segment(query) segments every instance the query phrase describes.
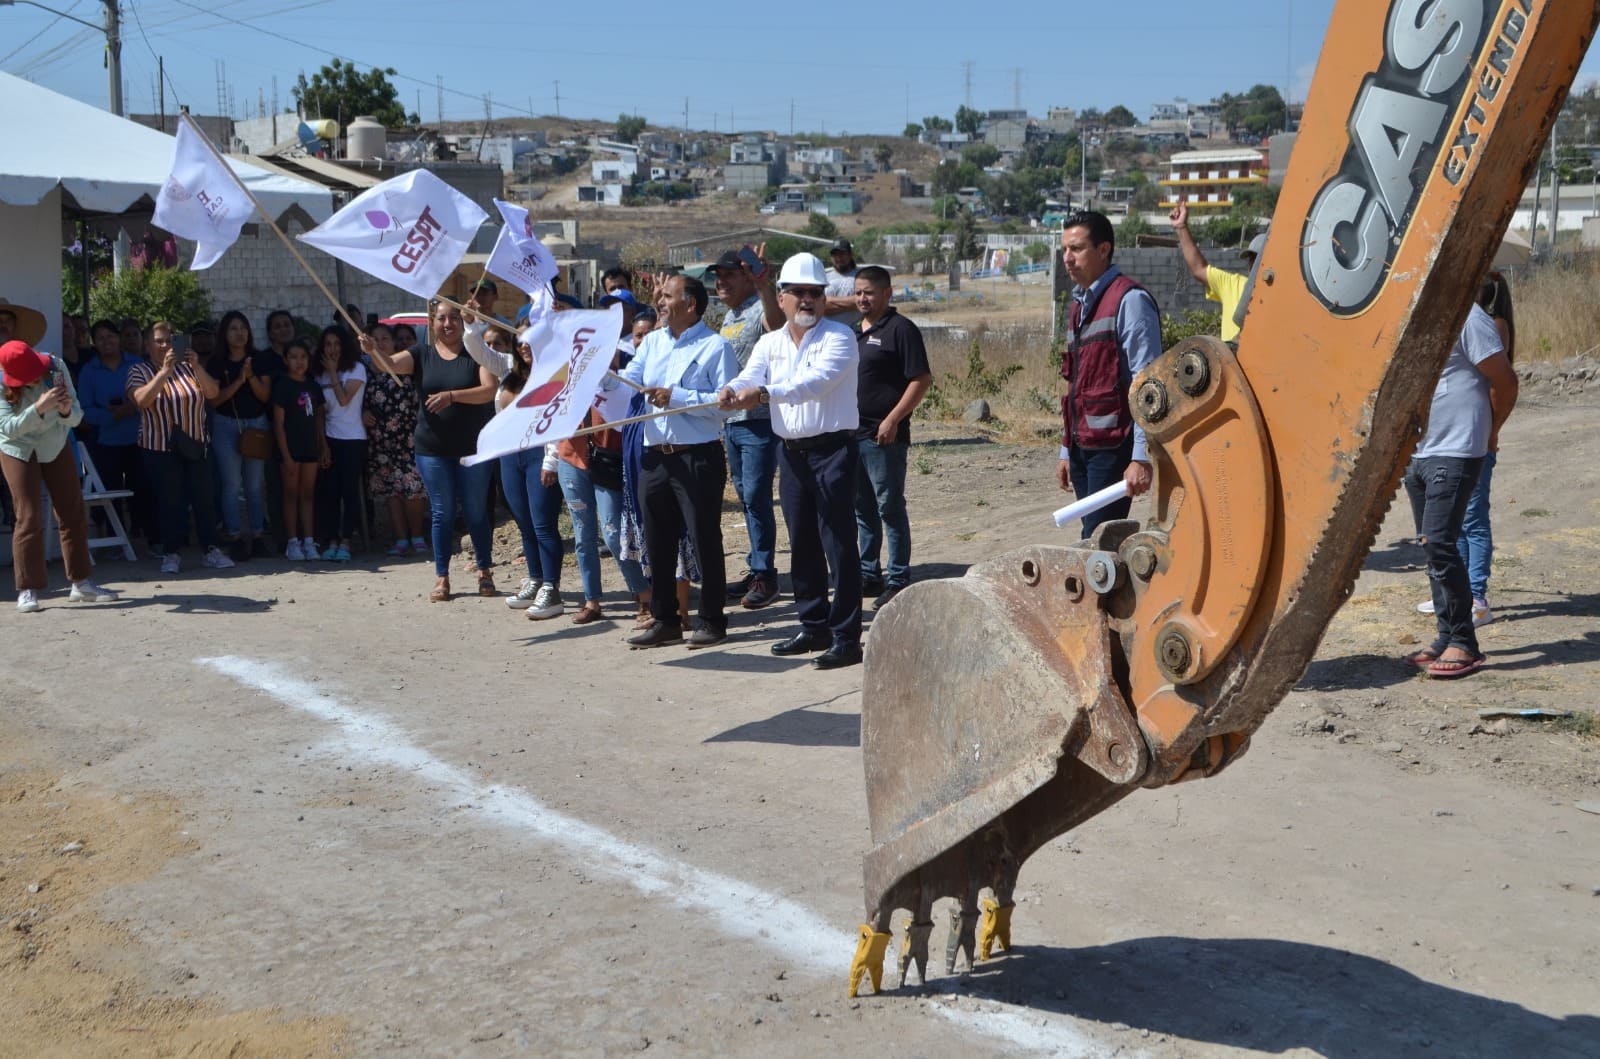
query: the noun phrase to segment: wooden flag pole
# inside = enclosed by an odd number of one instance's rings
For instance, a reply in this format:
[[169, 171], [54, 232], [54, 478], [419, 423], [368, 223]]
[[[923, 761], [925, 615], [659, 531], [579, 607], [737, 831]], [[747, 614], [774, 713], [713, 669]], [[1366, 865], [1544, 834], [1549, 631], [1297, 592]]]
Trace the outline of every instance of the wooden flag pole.
[[646, 421], [689, 412], [720, 407], [717, 401], [668, 409], [652, 413], [604, 423], [574, 432], [568, 437], [579, 437]]
[[[361, 335], [364, 331], [312, 269], [309, 264], [267, 211], [187, 112], [180, 113], [180, 118], [200, 140], [228, 173], [295, 259], [350, 327], [353, 335]], [[381, 367], [394, 378], [394, 372], [380, 363]]]

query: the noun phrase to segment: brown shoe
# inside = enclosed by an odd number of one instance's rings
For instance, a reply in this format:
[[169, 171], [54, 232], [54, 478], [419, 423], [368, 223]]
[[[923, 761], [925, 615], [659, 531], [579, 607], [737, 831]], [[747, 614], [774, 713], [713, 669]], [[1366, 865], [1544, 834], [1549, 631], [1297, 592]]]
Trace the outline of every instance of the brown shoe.
[[496, 597], [498, 594], [496, 590], [491, 572], [486, 569], [479, 569], [477, 579], [478, 595], [482, 597]]
[[571, 618], [572, 624], [587, 624], [604, 618], [600, 602], [591, 600], [585, 602], [582, 606]]
[[431, 602], [448, 602], [451, 598], [451, 590], [448, 576], [438, 578], [429, 598]]

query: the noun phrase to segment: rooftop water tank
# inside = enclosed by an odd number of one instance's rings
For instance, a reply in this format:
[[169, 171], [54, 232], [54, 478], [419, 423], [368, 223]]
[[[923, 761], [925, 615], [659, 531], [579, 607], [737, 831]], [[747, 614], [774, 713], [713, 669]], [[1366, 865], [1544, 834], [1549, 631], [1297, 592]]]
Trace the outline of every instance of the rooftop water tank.
[[354, 160], [383, 160], [386, 156], [387, 129], [372, 116], [357, 116], [347, 128], [347, 139], [346, 158]]

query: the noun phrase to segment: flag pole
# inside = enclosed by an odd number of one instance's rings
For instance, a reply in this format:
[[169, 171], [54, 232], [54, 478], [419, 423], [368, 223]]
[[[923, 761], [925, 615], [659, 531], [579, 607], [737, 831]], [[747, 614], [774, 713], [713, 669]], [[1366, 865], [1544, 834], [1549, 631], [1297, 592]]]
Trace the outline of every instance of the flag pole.
[[700, 404], [667, 409], [652, 413], [603, 423], [574, 432], [569, 438], [584, 436], [624, 426], [669, 416], [719, 407], [719, 403], [714, 401]]
[[[295, 259], [348, 324], [355, 335], [363, 334], [363, 329], [311, 268], [309, 264], [268, 212], [202, 130], [187, 112], [182, 112], [179, 117], [201, 141], [222, 167], [231, 177]], [[394, 377], [394, 373], [385, 366], [384, 370]]]
[[[434, 300], [456, 308], [464, 314], [470, 314], [480, 321], [504, 330], [511, 330], [515, 335], [515, 325], [507, 324], [499, 318], [486, 313], [480, 309], [472, 309], [439, 293]], [[646, 387], [623, 377], [615, 372], [607, 371], [606, 377], [621, 383], [639, 392], [645, 392]]]

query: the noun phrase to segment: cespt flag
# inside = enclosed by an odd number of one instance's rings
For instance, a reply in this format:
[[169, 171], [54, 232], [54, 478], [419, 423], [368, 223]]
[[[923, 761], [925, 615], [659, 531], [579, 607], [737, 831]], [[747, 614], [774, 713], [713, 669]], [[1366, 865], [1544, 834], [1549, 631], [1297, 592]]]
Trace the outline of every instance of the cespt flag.
[[535, 363], [518, 398], [501, 410], [479, 433], [477, 452], [461, 461], [467, 466], [569, 437], [582, 426], [583, 419], [594, 403], [615, 352], [623, 321], [621, 306], [614, 305], [605, 310], [574, 310], [550, 314], [522, 334], [534, 353]]
[[423, 168], [394, 178], [367, 190], [316, 228], [296, 237], [365, 272], [422, 298], [431, 298], [455, 269], [487, 215], [479, 206]]
[[214, 264], [239, 237], [242, 226], [250, 218], [254, 207], [236, 178], [185, 121], [180, 121], [176, 138], [176, 148], [172, 169], [157, 196], [152, 224], [175, 235], [198, 243], [191, 269], [202, 270]]
[[550, 251], [534, 234], [528, 210], [496, 199], [495, 204], [504, 222], [486, 265], [488, 271], [529, 294], [547, 288], [558, 272], [558, 265]]

